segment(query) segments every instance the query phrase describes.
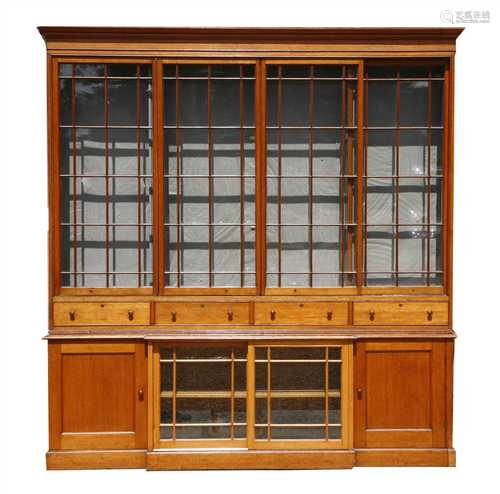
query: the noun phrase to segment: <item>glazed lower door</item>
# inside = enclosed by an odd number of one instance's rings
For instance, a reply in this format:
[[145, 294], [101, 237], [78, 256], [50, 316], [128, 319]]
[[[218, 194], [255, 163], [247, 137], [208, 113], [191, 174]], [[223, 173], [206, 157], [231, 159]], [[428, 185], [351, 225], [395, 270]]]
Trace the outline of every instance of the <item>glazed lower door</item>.
[[154, 350], [154, 369], [155, 375], [154, 448], [225, 448], [274, 449], [307, 449], [352, 448], [352, 345], [345, 343], [274, 343], [242, 344], [225, 343], [207, 344], [180, 343], [173, 345], [157, 344]]

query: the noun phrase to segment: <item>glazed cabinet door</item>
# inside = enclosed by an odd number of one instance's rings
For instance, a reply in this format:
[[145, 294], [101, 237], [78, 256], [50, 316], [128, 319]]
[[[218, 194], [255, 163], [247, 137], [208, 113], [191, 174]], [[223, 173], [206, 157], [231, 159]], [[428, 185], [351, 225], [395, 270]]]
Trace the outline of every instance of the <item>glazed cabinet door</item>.
[[145, 448], [147, 440], [147, 383], [146, 352], [144, 344], [129, 342], [108, 342], [104, 343], [78, 342], [50, 342], [49, 347], [49, 397], [50, 450], [97, 449], [132, 449]]
[[371, 341], [356, 344], [354, 363], [354, 439], [356, 448], [443, 448], [447, 446], [447, 437], [451, 437], [451, 420], [448, 413], [451, 408], [451, 366], [453, 342], [415, 341], [397, 342], [389, 341]]
[[352, 345], [348, 343], [324, 343], [264, 342], [256, 344], [234, 343], [184, 343], [158, 344], [154, 352], [154, 448], [241, 448], [279, 450], [302, 449], [346, 449], [352, 447]]

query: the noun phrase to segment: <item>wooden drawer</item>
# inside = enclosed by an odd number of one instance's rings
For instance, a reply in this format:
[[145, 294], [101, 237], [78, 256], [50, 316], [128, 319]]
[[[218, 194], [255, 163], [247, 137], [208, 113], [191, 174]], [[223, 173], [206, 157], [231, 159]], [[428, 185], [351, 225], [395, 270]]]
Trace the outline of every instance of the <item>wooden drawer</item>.
[[54, 304], [54, 326], [61, 326], [98, 325], [148, 325], [150, 322], [150, 304], [146, 302], [144, 303], [127, 303], [123, 302], [111, 303], [87, 303], [85, 302], [77, 303], [58, 302]]
[[406, 302], [402, 303], [396, 302], [360, 302], [354, 304], [354, 325], [446, 325], [448, 322], [448, 302]]
[[224, 324], [229, 325], [250, 324], [250, 304], [242, 302], [231, 303], [225, 302], [180, 302], [178, 303], [156, 303], [156, 323], [160, 324], [183, 325], [187, 324], [192, 325], [201, 325]]
[[348, 325], [348, 303], [314, 302], [281, 302], [277, 303], [267, 302], [255, 303], [255, 324], [281, 324], [305, 325], [309, 324], [316, 325]]

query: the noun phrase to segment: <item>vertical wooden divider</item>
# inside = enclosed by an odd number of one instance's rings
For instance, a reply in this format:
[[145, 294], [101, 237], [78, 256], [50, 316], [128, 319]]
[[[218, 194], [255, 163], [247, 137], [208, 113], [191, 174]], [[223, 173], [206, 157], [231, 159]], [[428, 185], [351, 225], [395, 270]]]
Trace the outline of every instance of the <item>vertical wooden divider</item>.
[[256, 80], [255, 109], [256, 118], [255, 139], [256, 173], [256, 291], [257, 295], [263, 295], [265, 291], [266, 279], [266, 229], [265, 225], [266, 221], [266, 137], [265, 133], [266, 113], [266, 70], [265, 63], [261, 60], [256, 61]]
[[254, 428], [255, 420], [255, 346], [251, 344], [248, 344], [247, 351], [247, 426], [247, 440], [248, 448], [254, 447], [255, 439], [255, 426]]
[[165, 247], [164, 242], [163, 228], [164, 220], [163, 214], [164, 188], [163, 164], [164, 160], [164, 120], [163, 116], [164, 102], [163, 79], [163, 64], [161, 60], [155, 59], [152, 66], [153, 72], [153, 184], [153, 288], [153, 292], [156, 296], [162, 292], [164, 284], [164, 251]]

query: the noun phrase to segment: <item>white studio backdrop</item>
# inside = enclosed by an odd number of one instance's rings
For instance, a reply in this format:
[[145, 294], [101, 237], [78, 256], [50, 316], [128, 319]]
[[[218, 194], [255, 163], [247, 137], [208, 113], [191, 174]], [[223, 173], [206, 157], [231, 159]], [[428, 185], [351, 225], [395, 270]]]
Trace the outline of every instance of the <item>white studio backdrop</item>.
[[[467, 0], [459, 3], [423, 0], [412, 3], [361, 0], [341, 4], [332, 1], [206, 0], [175, 2], [147, 0], [95, 1], [76, 2], [45, 0], [40, 2], [20, 0], [2, 3], [0, 15], [3, 57], [1, 84], [2, 160], [2, 220], [8, 224], [2, 235], [2, 260], [9, 276], [2, 282], [2, 313], [8, 317], [3, 324], [3, 370], [2, 425], [7, 441], [2, 443], [0, 489], [7, 493], [118, 492], [240, 492], [374, 492], [397, 493], [494, 491], [497, 484], [495, 447], [498, 440], [499, 393], [497, 384], [499, 335], [497, 288], [500, 271], [497, 258], [499, 237], [497, 197], [500, 193], [499, 159], [496, 150], [498, 139], [498, 64], [493, 52], [499, 41], [496, 3]], [[130, 26], [324, 26], [337, 27], [466, 26], [466, 31], [458, 38], [456, 66], [455, 161], [454, 328], [458, 334], [455, 360], [454, 445], [457, 450], [457, 468], [356, 469], [347, 471], [207, 472], [84, 471], [46, 472], [44, 458], [48, 443], [47, 424], [47, 370], [46, 343], [41, 339], [46, 333], [47, 307], [47, 202], [45, 46], [37, 31], [37, 25]], [[463, 11], [489, 11], [490, 23], [452, 24], [446, 21]]]

